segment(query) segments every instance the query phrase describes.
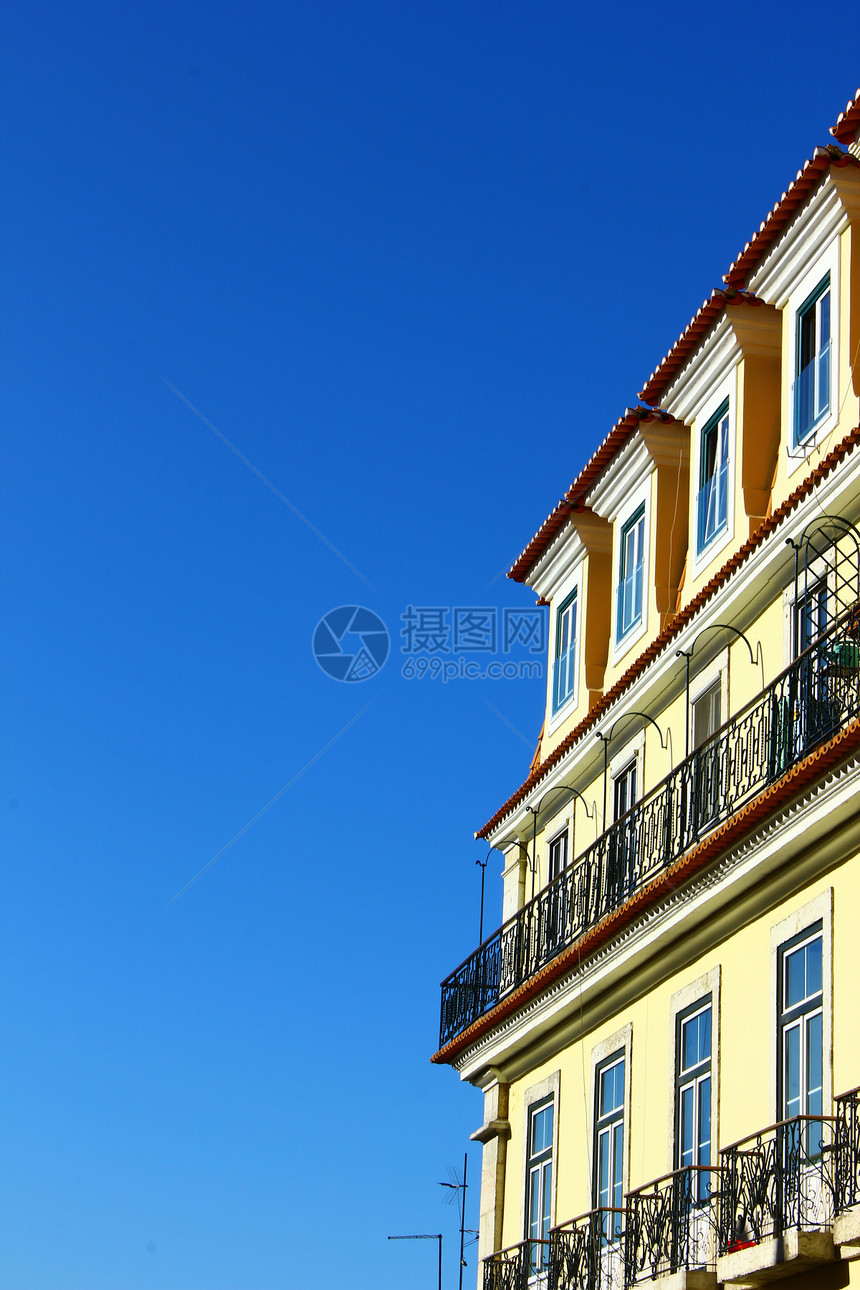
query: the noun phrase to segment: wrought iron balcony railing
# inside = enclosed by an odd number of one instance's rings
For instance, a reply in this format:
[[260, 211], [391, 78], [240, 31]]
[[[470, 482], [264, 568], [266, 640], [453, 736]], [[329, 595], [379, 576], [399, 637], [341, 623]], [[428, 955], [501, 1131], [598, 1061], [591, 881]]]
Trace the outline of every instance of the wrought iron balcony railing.
[[819, 1116], [798, 1116], [772, 1126], [721, 1151], [721, 1179], [719, 1217], [719, 1254], [726, 1254], [783, 1234], [789, 1229], [818, 1230], [831, 1226], [837, 1209], [838, 1139], [835, 1118]]
[[483, 1290], [548, 1290], [551, 1253], [551, 1244], [549, 1240], [528, 1240], [491, 1255], [484, 1260]]
[[586, 851], [485, 941], [442, 984], [440, 1046], [446, 1044], [517, 986], [524, 982], [681, 856], [704, 836], [860, 713], [860, 616], [854, 604], [783, 672], [603, 834]]
[[834, 1098], [837, 1148], [836, 1191], [836, 1210], [841, 1213], [860, 1204], [860, 1087]]
[[717, 1250], [719, 1169], [711, 1166], [687, 1166], [627, 1194], [626, 1203], [624, 1257], [626, 1285], [630, 1287], [682, 1270], [715, 1268]]
[[605, 1207], [595, 1209], [551, 1231], [551, 1243], [548, 1290], [621, 1290], [624, 1285], [624, 1228], [625, 1210]]

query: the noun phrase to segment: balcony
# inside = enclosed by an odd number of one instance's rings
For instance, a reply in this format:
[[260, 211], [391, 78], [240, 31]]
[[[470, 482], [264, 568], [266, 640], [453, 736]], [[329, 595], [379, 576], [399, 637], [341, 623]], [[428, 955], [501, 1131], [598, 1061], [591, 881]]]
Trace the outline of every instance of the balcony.
[[624, 1210], [603, 1207], [593, 1210], [554, 1229], [551, 1234], [550, 1270], [548, 1290], [623, 1290], [625, 1283], [624, 1260]]
[[719, 1247], [716, 1269], [720, 1282], [756, 1285], [832, 1262], [837, 1256], [832, 1232], [838, 1201], [838, 1178], [841, 1168], [838, 1120], [821, 1116], [799, 1116], [777, 1124], [720, 1152], [721, 1168]]
[[442, 984], [440, 1047], [444, 1046], [613, 911], [802, 759], [860, 714], [860, 647], [858, 643], [858, 603], [853, 604], [775, 680], [614, 824], [555, 879], [486, 940]]
[[551, 1250], [549, 1240], [528, 1240], [492, 1255], [484, 1261], [483, 1290], [548, 1290]]
[[707, 1166], [688, 1166], [627, 1194], [626, 1202], [625, 1237], [625, 1264], [626, 1286], [672, 1286], [674, 1290], [715, 1290], [718, 1225], [718, 1170]]

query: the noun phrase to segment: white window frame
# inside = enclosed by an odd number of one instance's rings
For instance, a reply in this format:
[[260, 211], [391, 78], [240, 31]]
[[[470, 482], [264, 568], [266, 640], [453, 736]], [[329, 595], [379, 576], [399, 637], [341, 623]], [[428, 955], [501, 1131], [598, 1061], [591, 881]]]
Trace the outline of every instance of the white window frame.
[[[809, 1105], [810, 1094], [815, 1091], [808, 1084], [809, 1023], [821, 1018], [821, 1084], [816, 1088], [823, 1100], [823, 981], [824, 959], [823, 932], [820, 923], [814, 923], [795, 938], [780, 947], [780, 971], [777, 1013], [779, 1060], [779, 1113], [781, 1121], [797, 1115], [823, 1114], [823, 1107], [811, 1111]], [[788, 962], [795, 955], [805, 951], [814, 944], [821, 946], [822, 988], [789, 1006], [785, 997]], [[790, 1113], [786, 1080], [788, 1061], [788, 1040], [791, 1035], [797, 1035], [799, 1109]]]
[[[689, 550], [692, 558], [692, 577], [696, 578], [709, 566], [735, 537], [735, 497], [738, 448], [736, 408], [738, 403], [737, 388], [738, 365], [734, 364], [701, 406], [693, 421], [691, 439], [691, 509]], [[698, 541], [699, 523], [699, 493], [702, 468], [703, 435], [724, 404], [727, 404], [727, 430], [726, 523], [716, 531], [700, 550]]]
[[[813, 449], [827, 437], [837, 424], [839, 413], [839, 354], [840, 348], [839, 325], [840, 287], [839, 262], [840, 238], [835, 235], [814, 262], [798, 280], [789, 292], [785, 307], [785, 330], [787, 334], [787, 364], [784, 403], [785, 444], [788, 461], [789, 476], [802, 466]], [[828, 274], [830, 278], [830, 385], [828, 411], [813, 426], [809, 434], [800, 442], [796, 442], [795, 429], [794, 383], [797, 375], [799, 320], [803, 306]]]
[[[571, 706], [575, 707], [578, 699], [579, 643], [581, 628], [580, 618], [581, 600], [578, 582], [563, 598], [553, 616], [554, 624], [552, 643], [553, 654], [550, 681], [551, 690], [550, 709], [554, 718], [565, 709]], [[573, 631], [566, 653], [572, 655], [570, 667], [570, 688], [561, 700], [557, 702], [557, 684], [556, 675], [561, 659], [559, 648], [562, 629], [563, 615], [572, 612], [573, 620]]]
[[771, 1123], [777, 1123], [781, 1118], [780, 1096], [781, 1092], [782, 1030], [778, 1008], [780, 997], [780, 975], [782, 971], [783, 951], [787, 944], [816, 923], [821, 923], [822, 952], [822, 1113], [829, 1116], [832, 1105], [832, 1044], [833, 994], [832, 975], [833, 953], [833, 888], [829, 887], [772, 927], [770, 935], [771, 963], [771, 1002], [773, 1021], [771, 1026], [769, 1111]]
[[590, 1194], [593, 1204], [597, 1204], [598, 1189], [597, 1166], [597, 1131], [598, 1127], [597, 1080], [598, 1070], [606, 1067], [608, 1060], [618, 1054], [624, 1058], [625, 1065], [624, 1080], [624, 1096], [621, 1122], [623, 1127], [621, 1191], [624, 1197], [629, 1189], [630, 1126], [630, 1110], [632, 1102], [633, 1073], [632, 1058], [632, 1023], [628, 1024], [593, 1047], [591, 1055], [591, 1082], [590, 1086], [591, 1108], [590, 1124], [592, 1129], [591, 1138]]
[[[703, 1166], [700, 1156], [702, 1144], [701, 1107], [703, 1100], [703, 1089], [707, 1083], [708, 1137], [707, 1145], [708, 1159], [704, 1163], [710, 1170], [714, 1164], [715, 1148], [713, 1133], [713, 1005], [711, 996], [705, 996], [676, 1016], [678, 1035], [674, 1073], [675, 1089], [675, 1128], [676, 1150], [675, 1170]], [[684, 1028], [703, 1017], [707, 1012], [710, 1038], [707, 1060], [681, 1070], [680, 1063], [683, 1052]], [[690, 1101], [693, 1126], [692, 1144], [694, 1160], [682, 1161], [685, 1094], [692, 1094]], [[703, 1178], [697, 1167], [695, 1178], [691, 1179], [689, 1194], [696, 1203], [702, 1203], [710, 1197], [710, 1185], [703, 1187]]]
[[[614, 539], [611, 620], [612, 642], [612, 666], [616, 665], [647, 632], [652, 585], [651, 562], [651, 539], [652, 505], [651, 474], [645, 483], [634, 491], [625, 506], [618, 512], [613, 525]], [[643, 576], [642, 597], [642, 610], [639, 622], [632, 625], [623, 636], [619, 636], [620, 626], [618, 615], [618, 591], [621, 580], [622, 556], [622, 535], [626, 527], [640, 509], [644, 508], [642, 555]]]
[[[583, 652], [581, 644], [584, 636], [584, 612], [586, 603], [583, 592], [584, 572], [584, 561], [579, 559], [573, 572], [568, 574], [551, 598], [550, 632], [548, 645], [547, 690], [546, 716], [547, 722], [547, 734], [552, 734], [578, 707], [580, 700], [580, 678], [583, 662]], [[557, 615], [556, 604], [559, 608], [575, 596], [577, 606], [577, 617], [573, 685], [573, 691], [559, 707], [555, 708], [555, 670], [557, 635]]]
[[720, 1057], [720, 1021], [721, 967], [717, 966], [672, 994], [670, 1002], [669, 1068], [671, 1075], [667, 1112], [668, 1122], [671, 1127], [666, 1162], [666, 1172], [676, 1170], [680, 1153], [677, 1138], [678, 1130], [676, 1089], [676, 1077], [679, 1066], [678, 1040], [680, 1016], [709, 995], [711, 1002], [711, 1160], [715, 1165], [719, 1165]]
[[523, 1098], [523, 1143], [522, 1170], [523, 1186], [522, 1229], [524, 1242], [529, 1242], [529, 1175], [531, 1122], [532, 1110], [551, 1100], [553, 1108], [552, 1143], [550, 1186], [550, 1229], [555, 1224], [560, 1104], [560, 1071], [555, 1071], [538, 1083], [526, 1089]]
[[[830, 413], [833, 393], [832, 368], [832, 329], [831, 308], [833, 300], [829, 273], [826, 273], [796, 312], [794, 320], [795, 332], [795, 357], [792, 396], [791, 446], [793, 451], [801, 449], [808, 438], [814, 435], [816, 428]], [[799, 434], [798, 419], [798, 406], [803, 374], [812, 368], [813, 406], [813, 418], [803, 434]], [[805, 368], [799, 369], [800, 360], [799, 345], [804, 320], [811, 317], [814, 321], [814, 350], [813, 357]], [[822, 324], [824, 300], [827, 304], [827, 335], [824, 339]], [[826, 373], [820, 371], [825, 351], [827, 355]], [[821, 411], [815, 413], [815, 406], [826, 403]]]
[[[547, 841], [547, 884], [549, 884], [569, 866], [571, 860], [570, 819], [565, 819], [563, 827], [555, 832]], [[553, 849], [557, 844], [564, 842], [564, 864], [554, 875], [552, 871], [553, 861]]]

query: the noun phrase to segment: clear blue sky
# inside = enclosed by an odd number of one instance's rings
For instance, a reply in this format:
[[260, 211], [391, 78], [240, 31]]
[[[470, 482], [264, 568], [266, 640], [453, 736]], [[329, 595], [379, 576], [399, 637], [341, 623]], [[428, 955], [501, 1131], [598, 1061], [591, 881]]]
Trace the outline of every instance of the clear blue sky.
[[[858, 20], [846, 4], [774, 7], [531, 3], [42, 4], [6, 8], [2, 46], [3, 761], [0, 962], [0, 1286], [16, 1290], [392, 1290], [435, 1285], [434, 1246], [386, 1242], [388, 1233], [444, 1232], [446, 1290], [456, 1286], [456, 1216], [440, 1187], [481, 1120], [480, 1095], [429, 1062], [438, 1026], [439, 980], [478, 943], [479, 827], [525, 775], [541, 722], [541, 681], [403, 679], [399, 634], [405, 606], [531, 606], [531, 594], [499, 578], [719, 278], [860, 83]], [[311, 657], [314, 625], [333, 606], [368, 605], [392, 630], [392, 653], [380, 674], [358, 685], [333, 682]], [[500, 919], [499, 862], [488, 866], [488, 929]], [[275, 494], [165, 382], [169, 382], [279, 490]], [[287, 785], [292, 785], [175, 902], [173, 898]]]

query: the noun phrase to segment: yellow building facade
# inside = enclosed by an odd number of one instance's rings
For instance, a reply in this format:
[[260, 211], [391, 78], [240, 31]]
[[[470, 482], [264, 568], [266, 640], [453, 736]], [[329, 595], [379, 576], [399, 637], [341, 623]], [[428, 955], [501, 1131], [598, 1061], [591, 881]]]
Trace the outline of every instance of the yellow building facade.
[[530, 777], [479, 832], [503, 861], [502, 924], [443, 982], [439, 1062], [484, 1091], [479, 1250], [483, 1290], [620, 1290], [639, 1285], [710, 1288], [791, 1278], [798, 1287], [860, 1283], [860, 773], [860, 91], [833, 127], [834, 144], [816, 151], [643, 388], [509, 571], [549, 608], [549, 659], [545, 722]]

